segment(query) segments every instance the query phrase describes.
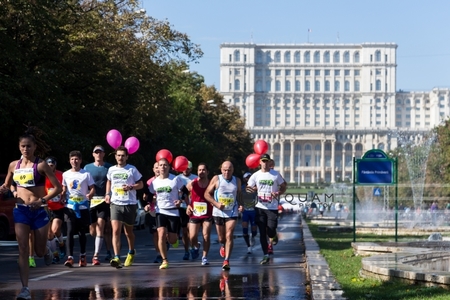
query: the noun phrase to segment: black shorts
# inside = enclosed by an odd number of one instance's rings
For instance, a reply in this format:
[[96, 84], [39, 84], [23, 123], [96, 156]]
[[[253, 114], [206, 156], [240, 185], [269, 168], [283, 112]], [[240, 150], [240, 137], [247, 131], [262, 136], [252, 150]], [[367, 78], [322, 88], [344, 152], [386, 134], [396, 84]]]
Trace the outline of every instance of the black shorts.
[[148, 226], [150, 234], [155, 234], [153, 233], [157, 232], [156, 219], [156, 217], [152, 217], [148, 212], [145, 217], [145, 222], [146, 226]]
[[234, 220], [236, 220], [239, 218], [237, 217], [224, 218], [222, 217], [213, 217], [214, 219], [215, 224], [219, 226], [224, 226], [226, 222]]
[[189, 223], [189, 217], [186, 212], [186, 208], [177, 208], [179, 209], [180, 219], [180, 224], [182, 228], [186, 228], [188, 223]]
[[180, 224], [180, 217], [176, 216], [170, 216], [162, 214], [157, 213], [156, 216], [156, 224], [157, 228], [164, 227], [168, 229], [166, 230], [170, 233], [178, 233]]
[[110, 220], [110, 204], [106, 203], [107, 202], [103, 202], [91, 208], [90, 209], [90, 223], [93, 224], [97, 222], [98, 218], [100, 218], [106, 221]]
[[65, 210], [68, 208], [60, 208], [62, 209], [54, 210], [50, 210], [51, 219], [59, 219], [63, 221], [64, 221]]
[[88, 209], [84, 209], [80, 210], [80, 218], [77, 218], [75, 211], [67, 208], [64, 212], [65, 215], [64, 220], [66, 222], [71, 222], [74, 226], [78, 226], [89, 227], [90, 223], [90, 218], [89, 211]]
[[191, 218], [189, 219], [189, 223], [196, 224], [203, 224], [205, 222], [212, 222], [210, 223], [214, 224], [214, 220], [213, 217], [210, 217], [206, 218]]

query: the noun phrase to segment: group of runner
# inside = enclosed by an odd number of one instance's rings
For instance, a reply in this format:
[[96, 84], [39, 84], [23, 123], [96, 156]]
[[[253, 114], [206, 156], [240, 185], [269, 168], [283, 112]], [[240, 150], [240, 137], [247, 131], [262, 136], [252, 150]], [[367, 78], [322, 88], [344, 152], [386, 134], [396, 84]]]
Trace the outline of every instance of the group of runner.
[[[79, 267], [87, 266], [86, 249], [86, 232], [95, 237], [95, 247], [91, 265], [100, 265], [99, 255], [104, 242], [113, 249], [114, 255], [107, 258], [111, 266], [118, 268], [132, 266], [135, 255], [135, 236], [133, 231], [138, 205], [136, 190], [144, 188], [143, 177], [136, 167], [127, 163], [129, 155], [127, 148], [120, 146], [115, 151], [116, 166], [104, 162], [105, 151], [101, 145], [95, 146], [93, 152], [94, 162], [81, 169], [82, 157], [81, 152], [72, 150], [69, 154], [70, 170], [60, 174], [56, 171], [56, 160], [53, 156], [41, 161], [35, 153], [41, 141], [29, 132], [19, 138], [19, 148], [23, 157], [10, 163], [5, 183], [0, 188], [3, 193], [15, 187], [14, 196], [18, 199], [14, 212], [15, 227], [19, 250], [19, 271], [23, 288], [16, 299], [31, 299], [28, 283], [29, 273], [29, 241], [30, 231], [34, 234], [34, 251], [38, 257], [43, 257], [48, 266], [58, 255], [53, 246], [59, 247], [59, 255], [68, 254], [64, 266], [74, 267], [74, 235], [78, 233], [80, 246]], [[155, 176], [147, 181], [148, 189], [145, 189], [144, 198], [148, 204], [144, 206], [151, 216], [151, 231], [157, 253], [156, 262], [160, 263], [159, 269], [168, 269], [168, 253], [169, 245], [178, 246], [180, 228], [185, 252], [183, 260], [198, 259], [202, 247], [201, 265], [207, 265], [212, 225], [215, 224], [220, 244], [220, 255], [224, 258], [222, 269], [229, 270], [234, 240], [234, 231], [239, 214], [243, 214], [243, 234], [250, 254], [256, 234], [256, 224], [259, 230], [261, 247], [264, 255], [261, 264], [268, 264], [274, 245], [278, 242], [277, 229], [279, 195], [286, 191], [286, 183], [280, 174], [271, 167], [271, 160], [269, 154], [263, 154], [260, 160], [261, 169], [253, 174], [245, 173], [243, 182], [233, 175], [234, 167], [230, 161], [222, 162], [221, 173], [209, 180], [209, 169], [205, 163], [199, 163], [196, 176], [191, 174], [192, 166], [190, 162], [187, 170], [177, 176], [171, 174], [169, 161], [163, 158], [156, 162], [153, 169]], [[122, 227], [128, 243], [128, 252], [123, 265], [120, 257]], [[61, 234], [62, 218], [68, 226], [65, 248]], [[107, 235], [109, 221], [111, 228], [111, 244]], [[202, 245], [198, 240], [198, 233], [202, 227]], [[245, 205], [245, 198], [250, 198], [253, 205]], [[250, 223], [251, 237], [247, 234]]]

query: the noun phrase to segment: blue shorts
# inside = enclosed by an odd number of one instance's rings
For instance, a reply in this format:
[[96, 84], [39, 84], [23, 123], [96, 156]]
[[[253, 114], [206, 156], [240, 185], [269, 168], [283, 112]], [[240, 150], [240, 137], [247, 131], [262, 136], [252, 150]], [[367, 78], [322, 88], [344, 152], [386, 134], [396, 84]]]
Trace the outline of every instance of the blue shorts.
[[41, 208], [35, 210], [31, 210], [30, 207], [23, 205], [18, 205], [13, 209], [14, 222], [24, 224], [30, 226], [30, 230], [35, 230], [43, 227], [49, 223], [50, 218], [45, 208], [41, 207]]
[[251, 226], [255, 226], [256, 224], [256, 211], [254, 210], [244, 210], [242, 214], [242, 222], [246, 222], [250, 223]]

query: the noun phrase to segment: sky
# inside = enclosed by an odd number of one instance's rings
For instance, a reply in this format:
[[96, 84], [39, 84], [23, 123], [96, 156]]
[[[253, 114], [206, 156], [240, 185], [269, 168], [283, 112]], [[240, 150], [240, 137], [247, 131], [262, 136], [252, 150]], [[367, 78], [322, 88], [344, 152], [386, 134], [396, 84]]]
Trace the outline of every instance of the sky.
[[196, 72], [205, 78], [205, 83], [220, 88], [220, 43], [292, 44], [304, 44], [308, 42], [322, 44], [355, 44], [381, 42], [397, 43], [397, 90], [412, 91], [429, 91], [436, 87], [443, 88], [450, 88], [450, 28], [449, 24], [450, 0], [379, 0], [375, 1], [363, 0], [281, 0], [275, 1], [259, 0], [140, 0], [148, 15], [161, 20], [167, 19], [175, 30], [186, 33], [194, 44], [199, 44], [204, 54], [197, 64], [190, 64], [190, 72]]

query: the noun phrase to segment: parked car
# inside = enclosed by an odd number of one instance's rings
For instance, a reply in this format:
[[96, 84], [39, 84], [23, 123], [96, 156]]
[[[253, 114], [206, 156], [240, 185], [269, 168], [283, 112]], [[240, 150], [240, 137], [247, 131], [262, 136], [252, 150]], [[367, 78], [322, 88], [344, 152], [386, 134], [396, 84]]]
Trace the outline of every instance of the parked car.
[[[16, 198], [15, 200], [10, 190], [4, 194], [0, 193], [0, 240], [5, 240], [9, 238], [15, 234], [14, 223], [13, 212], [16, 202]], [[0, 184], [1, 186], [4, 182], [6, 175], [0, 173]]]
[[147, 212], [145, 212], [144, 208], [141, 203], [142, 202], [138, 201], [138, 206], [135, 223], [134, 225], [135, 229], [139, 230], [141, 229], [145, 229], [145, 224], [146, 216]]

